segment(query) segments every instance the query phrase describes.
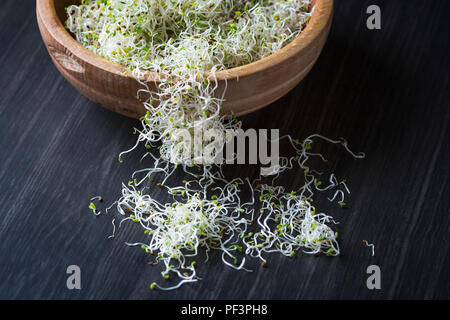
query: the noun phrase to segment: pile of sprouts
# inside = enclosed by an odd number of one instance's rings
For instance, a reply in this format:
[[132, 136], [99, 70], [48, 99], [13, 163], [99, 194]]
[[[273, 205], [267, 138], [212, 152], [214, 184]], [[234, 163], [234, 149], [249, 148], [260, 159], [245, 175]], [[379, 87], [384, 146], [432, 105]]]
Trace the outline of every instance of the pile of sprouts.
[[[178, 151], [182, 149], [172, 138], [173, 130], [180, 129], [205, 132], [210, 129], [216, 129], [221, 131], [238, 129], [240, 124], [237, 120], [221, 115], [220, 110], [225, 99], [214, 95], [217, 88], [216, 72], [256, 61], [277, 51], [297, 36], [310, 18], [311, 14], [308, 9], [309, 0], [269, 1], [204, 0], [196, 1], [179, 0], [175, 1], [131, 0], [85, 1], [79, 6], [71, 6], [67, 8], [68, 15], [67, 26], [81, 44], [98, 55], [128, 67], [144, 88], [138, 92], [140, 97], [149, 97], [144, 103], [148, 113], [142, 118], [142, 126], [138, 140], [150, 146], [161, 142], [160, 151], [161, 159], [175, 163], [198, 162], [198, 159], [187, 159]], [[145, 71], [156, 72], [156, 79], [152, 79], [158, 89], [151, 91], [145, 78]]]
[[[151, 264], [163, 264], [162, 277], [166, 279], [175, 274], [180, 280], [176, 285], [169, 287], [154, 283], [149, 287], [167, 290], [178, 288], [182, 283], [197, 281], [195, 259], [201, 247], [207, 254], [211, 250], [221, 251], [223, 263], [233, 268], [246, 270], [244, 256], [259, 257], [265, 267], [268, 253], [278, 252], [291, 258], [298, 249], [311, 254], [340, 255], [337, 235], [328, 224], [335, 222], [331, 217], [317, 211], [312, 202], [316, 191], [332, 192], [329, 200], [345, 206], [344, 197], [349, 191], [344, 181], [339, 182], [333, 174], [326, 183], [319, 180], [321, 173], [308, 168], [309, 157], [324, 157], [311, 151], [313, 142], [318, 139], [341, 145], [357, 158], [364, 155], [351, 153], [345, 140], [331, 140], [318, 135], [311, 136], [301, 142], [288, 136], [282, 138], [290, 142], [296, 155], [280, 159], [280, 172], [267, 184], [262, 177], [252, 182], [249, 178], [228, 180], [223, 173], [220, 165], [205, 164], [193, 154], [187, 157], [183, 149], [188, 147], [173, 137], [176, 129], [185, 129], [190, 133], [212, 129], [233, 133], [243, 125], [234, 116], [221, 113], [224, 97], [218, 94], [216, 72], [254, 62], [279, 50], [300, 34], [312, 15], [309, 0], [290, 0], [282, 1], [260, 0], [251, 1], [231, 0], [82, 0], [80, 5], [67, 7], [67, 27], [81, 44], [98, 55], [127, 67], [142, 87], [136, 94], [147, 99], [143, 102], [147, 112], [141, 119], [142, 127], [135, 130], [139, 137], [133, 148], [120, 154], [119, 161], [141, 143], [149, 150], [143, 157], [153, 157], [154, 166], [134, 172], [131, 182], [122, 185], [122, 196], [113, 205], [122, 217], [121, 223], [128, 221], [138, 224], [147, 236], [147, 241], [127, 243], [131, 246], [139, 246], [152, 257]], [[305, 184], [296, 190], [288, 191], [274, 184], [281, 173], [296, 167], [304, 172]], [[143, 186], [149, 180], [154, 181], [156, 175], [161, 178], [156, 187], [166, 188], [170, 202], [162, 203], [155, 200]], [[189, 178], [180, 185], [170, 186], [169, 179], [176, 170], [182, 170]], [[242, 200], [244, 190], [249, 197], [247, 202]], [[90, 208], [98, 215], [95, 204], [91, 203]], [[147, 71], [152, 71], [152, 79], [146, 78]]]

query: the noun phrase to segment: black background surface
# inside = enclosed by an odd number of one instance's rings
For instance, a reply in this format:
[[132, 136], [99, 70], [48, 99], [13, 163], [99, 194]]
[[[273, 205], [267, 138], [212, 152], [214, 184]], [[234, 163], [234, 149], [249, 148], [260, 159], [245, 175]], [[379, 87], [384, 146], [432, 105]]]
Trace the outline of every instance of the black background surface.
[[[248, 263], [256, 271], [248, 273], [233, 270], [223, 265], [218, 254], [206, 265], [199, 264], [198, 271], [203, 280], [171, 292], [150, 291], [149, 283], [160, 279], [160, 268], [146, 265], [147, 258], [140, 249], [127, 247], [122, 242], [142, 239], [142, 231], [131, 226], [122, 228], [115, 239], [106, 239], [111, 232], [113, 211], [106, 216], [94, 217], [87, 208], [91, 197], [100, 193], [109, 204], [120, 195], [121, 181], [128, 181], [133, 170], [144, 167], [139, 161], [142, 148], [127, 156], [123, 164], [118, 163], [116, 155], [134, 144], [133, 128], [138, 122], [112, 113], [87, 100], [66, 82], [53, 65], [41, 40], [36, 22], [34, 1], [2, 0], [0, 4], [0, 133], [0, 298], [7, 299], [259, 299], [300, 299], [449, 298], [450, 266], [450, 214], [449, 55], [449, 1], [401, 0], [382, 1], [340, 0], [335, 3], [335, 18], [329, 39], [317, 64], [305, 80], [285, 97], [268, 107], [242, 119], [247, 128], [281, 128], [281, 134], [290, 134], [301, 139], [315, 132], [331, 137], [346, 137], [353, 149], [366, 152], [366, 160], [354, 160], [338, 148], [328, 148], [331, 168], [338, 176], [347, 178], [352, 192], [346, 209], [323, 202], [323, 209], [341, 222], [335, 228], [339, 232], [342, 254], [339, 258], [315, 257], [299, 253], [294, 260], [277, 255], [269, 256], [269, 268], [263, 270], [256, 259]], [[366, 9], [372, 3], [382, 8], [382, 31], [370, 31], [365, 27]], [[80, 265], [82, 274], [82, 289], [71, 291], [66, 288], [66, 267], [73, 264]], [[366, 288], [366, 267], [372, 264], [381, 266], [382, 289], [371, 291]], [[238, 166], [227, 169], [243, 177], [254, 174], [259, 168]], [[301, 172], [291, 171], [285, 179], [286, 184], [294, 185], [301, 182]], [[376, 244], [374, 258], [363, 242], [364, 238]], [[156, 198], [167, 199], [161, 190], [154, 192]]]

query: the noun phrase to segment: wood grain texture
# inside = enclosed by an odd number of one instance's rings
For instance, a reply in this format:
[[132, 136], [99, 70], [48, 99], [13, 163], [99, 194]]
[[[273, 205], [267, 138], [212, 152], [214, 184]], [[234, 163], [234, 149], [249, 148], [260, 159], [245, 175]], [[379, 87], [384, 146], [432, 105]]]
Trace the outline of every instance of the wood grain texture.
[[[238, 115], [244, 115], [268, 105], [283, 96], [297, 85], [311, 70], [318, 58], [326, 41], [331, 26], [333, 15], [333, 0], [314, 0], [315, 10], [307, 26], [299, 36], [286, 46], [274, 54], [268, 57], [247, 65], [221, 71], [215, 74], [218, 84], [216, 92], [220, 97], [226, 88], [224, 95], [225, 101], [222, 111], [227, 112], [231, 111]], [[97, 56], [80, 45], [65, 29], [62, 22], [66, 20], [64, 8], [72, 4], [80, 4], [78, 0], [36, 0], [38, 22], [42, 37], [56, 66], [66, 79], [84, 95], [93, 101], [98, 102], [106, 108], [130, 117], [141, 118], [146, 112], [144, 105], [136, 96], [136, 92], [142, 87], [126, 68]], [[148, 72], [142, 77], [142, 81], [146, 81], [150, 89], [154, 91], [159, 90], [157, 85], [160, 81], [158, 75]]]
[[[141, 250], [127, 247], [122, 242], [142, 237], [140, 230], [124, 226], [113, 241], [105, 239], [111, 232], [112, 211], [107, 216], [93, 217], [87, 208], [90, 197], [101, 193], [108, 204], [120, 195], [120, 181], [128, 181], [133, 170], [144, 167], [139, 160], [143, 150], [139, 150], [126, 157], [123, 165], [117, 162], [117, 154], [134, 144], [133, 128], [138, 122], [110, 112], [82, 97], [58, 72], [49, 58], [38, 31], [33, 1], [2, 0], [0, 4], [1, 75], [0, 80], [0, 200], [2, 204], [0, 219], [0, 298], [7, 299], [269, 299], [387, 299], [391, 298], [446, 299], [450, 298], [450, 196], [450, 174], [449, 19], [450, 3], [445, 0], [435, 0], [432, 6], [425, 0], [348, 0], [335, 2], [335, 17], [329, 39], [320, 58], [308, 77], [285, 97], [268, 107], [243, 118], [245, 127], [262, 128], [280, 128], [283, 135], [288, 133], [301, 138], [316, 132], [332, 137], [346, 137], [354, 150], [366, 152], [367, 159], [355, 161], [339, 149], [327, 148], [331, 166], [338, 176], [347, 178], [352, 192], [346, 211], [320, 200], [321, 208], [340, 221], [337, 229], [343, 254], [339, 258], [315, 257], [300, 254], [293, 260], [276, 255], [270, 257], [268, 269], [261, 269], [256, 259], [249, 264], [256, 270], [250, 274], [226, 268], [215, 254], [207, 265], [198, 264], [203, 280], [169, 293], [148, 290], [149, 283], [160, 277], [158, 268], [149, 267]], [[365, 28], [366, 7], [377, 3], [383, 11], [382, 31], [370, 31]], [[80, 265], [82, 272], [82, 291], [71, 291], [66, 288], [66, 267], [73, 264]], [[365, 286], [367, 265], [379, 264], [382, 274], [382, 290], [370, 291]], [[226, 169], [234, 175], [250, 176], [258, 172], [256, 167], [233, 166]], [[281, 181], [290, 187], [301, 182], [301, 174], [292, 172]], [[376, 244], [374, 258], [363, 242], [364, 238]], [[153, 192], [158, 199], [167, 199], [159, 190]]]

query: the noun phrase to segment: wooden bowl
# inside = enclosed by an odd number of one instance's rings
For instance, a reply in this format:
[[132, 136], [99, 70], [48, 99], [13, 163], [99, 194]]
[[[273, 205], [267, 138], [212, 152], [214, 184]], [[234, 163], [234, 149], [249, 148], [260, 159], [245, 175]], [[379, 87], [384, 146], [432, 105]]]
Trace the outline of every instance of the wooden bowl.
[[[228, 85], [225, 95], [226, 101], [223, 108], [224, 112], [233, 112], [238, 115], [243, 115], [259, 109], [282, 97], [297, 85], [310, 71], [318, 58], [325, 43], [331, 26], [333, 14], [333, 0], [313, 0], [311, 5], [315, 5], [315, 10], [307, 26], [299, 36], [286, 46], [274, 54], [251, 64], [222, 71], [216, 74], [219, 81], [219, 92], [225, 89], [225, 79]], [[96, 55], [85, 48], [75, 40], [71, 34], [64, 28], [63, 23], [66, 19], [65, 7], [74, 4], [79, 4], [81, 0], [37, 0], [37, 16], [40, 32], [47, 48], [54, 63], [63, 76], [85, 96], [106, 108], [126, 116], [137, 118], [145, 114], [145, 108], [137, 97], [137, 92], [140, 86], [130, 73], [126, 73], [127, 68]], [[156, 91], [155, 85], [150, 83], [149, 87]], [[152, 78], [152, 74], [148, 73], [148, 77]]]

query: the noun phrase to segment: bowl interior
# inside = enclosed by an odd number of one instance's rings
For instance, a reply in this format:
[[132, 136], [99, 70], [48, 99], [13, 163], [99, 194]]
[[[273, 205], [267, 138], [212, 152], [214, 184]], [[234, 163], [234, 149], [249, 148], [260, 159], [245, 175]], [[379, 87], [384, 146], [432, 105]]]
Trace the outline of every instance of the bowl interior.
[[[249, 64], [228, 69], [217, 72], [215, 76], [219, 81], [224, 80], [229, 80], [247, 76], [252, 73], [265, 68], [268, 65], [276, 63], [287, 58], [290, 54], [281, 54], [287, 52], [288, 47], [294, 48], [294, 42], [298, 42], [300, 37], [301, 39], [310, 27], [313, 20], [315, 20], [316, 13], [314, 13], [311, 20], [305, 30], [303, 30], [302, 34], [295, 39], [293, 41], [277, 52], [267, 57]], [[67, 19], [67, 14], [65, 8], [71, 5], [79, 5], [82, 0], [47, 0], [54, 5], [55, 11], [58, 19], [64, 26]], [[118, 64], [102, 58], [103, 67], [106, 67], [115, 73], [124, 75], [126, 68]], [[151, 79], [159, 79], [156, 75], [150, 71], [146, 71], [142, 77], [142, 81], [148, 81]], [[318, 0], [311, 0], [310, 5], [310, 10], [320, 1]], [[68, 34], [72, 39], [76, 39], [74, 35], [64, 28], [62, 31]], [[314, 37], [305, 37], [306, 42], [312, 41]], [[291, 55], [296, 53], [297, 48], [293, 50], [291, 50]], [[70, 44], [81, 47], [81, 44], [75, 43]], [[89, 52], [85, 49], [87, 55], [93, 54]], [[129, 73], [126, 77], [133, 77]]]
[[65, 25], [65, 21], [67, 20], [67, 15], [65, 9], [67, 7], [71, 5], [79, 5], [81, 2], [81, 0], [55, 0], [54, 3], [55, 10], [58, 18], [63, 25]]
[[[65, 9], [67, 7], [71, 5], [79, 5], [81, 2], [81, 0], [53, 0], [54, 4], [56, 13], [58, 18], [63, 25], [65, 25], [65, 21], [67, 20], [67, 15]], [[312, 0], [310, 5], [310, 9], [314, 6], [317, 0]]]

